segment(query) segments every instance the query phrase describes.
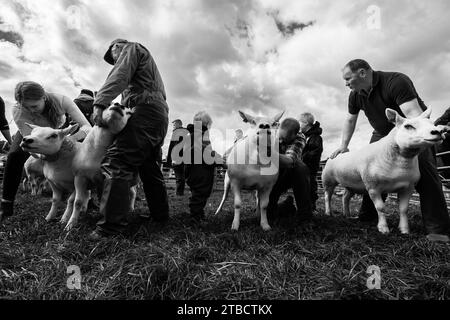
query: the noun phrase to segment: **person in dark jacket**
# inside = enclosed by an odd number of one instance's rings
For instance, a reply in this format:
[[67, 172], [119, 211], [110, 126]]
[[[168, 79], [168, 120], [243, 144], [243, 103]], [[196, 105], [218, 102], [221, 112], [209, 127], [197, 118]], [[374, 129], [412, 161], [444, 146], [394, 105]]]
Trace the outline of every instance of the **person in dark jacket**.
[[5, 116], [5, 104], [2, 98], [0, 96], [0, 130], [2, 134], [10, 146], [12, 144], [12, 140], [10, 132], [9, 124]]
[[93, 115], [94, 93], [90, 90], [86, 89], [82, 89], [79, 96], [75, 99], [74, 98], [74, 103], [78, 106], [81, 111], [85, 116], [89, 122], [93, 125], [93, 119], [92, 115]]
[[177, 196], [183, 196], [185, 187], [185, 167], [180, 158], [178, 157], [182, 157], [182, 153], [173, 157], [172, 156], [172, 152], [175, 146], [181, 143], [188, 133], [186, 129], [183, 128], [183, 124], [181, 120], [178, 119], [172, 122], [174, 128], [171, 140], [168, 151], [167, 159], [167, 163], [173, 168], [175, 174], [176, 182], [176, 192]]
[[[205, 214], [204, 209], [211, 194], [213, 189], [215, 174], [215, 166], [222, 161], [222, 157], [213, 151], [209, 136], [209, 130], [212, 124], [212, 120], [208, 113], [201, 111], [194, 116], [194, 130], [187, 141], [191, 144], [185, 150], [189, 150], [191, 154], [191, 164], [186, 164], [186, 181], [191, 190], [191, 196], [189, 200], [189, 205], [191, 217], [197, 221], [203, 219]], [[206, 153], [212, 161], [207, 161], [204, 156]], [[201, 154], [201, 160], [199, 163], [195, 161]]]
[[319, 198], [317, 193], [318, 189], [317, 180], [317, 175], [320, 168], [320, 162], [323, 150], [323, 140], [321, 136], [323, 131], [321, 127], [319, 122], [316, 122], [314, 116], [310, 113], [302, 113], [299, 120], [302, 133], [306, 136], [306, 145], [303, 151], [303, 161], [309, 169], [310, 173], [311, 200], [312, 206], [312, 211], [316, 210], [316, 202]]
[[163, 175], [157, 162], [168, 128], [168, 114], [169, 110], [163, 81], [156, 64], [151, 54], [143, 45], [122, 39], [116, 39], [111, 44], [104, 57], [105, 61], [114, 66], [103, 85], [97, 94], [94, 103], [94, 122], [100, 126], [105, 125], [102, 121], [103, 110], [108, 107], [117, 96], [122, 95], [121, 105], [132, 108], [133, 112], [126, 126], [117, 136], [112, 146], [108, 149], [101, 168], [104, 177], [103, 192], [100, 208], [100, 212], [103, 217], [97, 224], [97, 228], [90, 236], [90, 240], [97, 240], [103, 237], [125, 233], [128, 224], [127, 217], [130, 206], [129, 190], [138, 173], [143, 183], [144, 191], [151, 217], [158, 222], [165, 222], [169, 217], [169, 209], [167, 192]]
[[[94, 94], [91, 90], [86, 89], [82, 89], [80, 95], [72, 101], [77, 105], [77, 106], [86, 118], [91, 125], [94, 125], [92, 114], [93, 116], [93, 112]], [[70, 115], [66, 113], [66, 121], [63, 126], [60, 127], [62, 128], [66, 128], [73, 124], [73, 120], [70, 116]]]

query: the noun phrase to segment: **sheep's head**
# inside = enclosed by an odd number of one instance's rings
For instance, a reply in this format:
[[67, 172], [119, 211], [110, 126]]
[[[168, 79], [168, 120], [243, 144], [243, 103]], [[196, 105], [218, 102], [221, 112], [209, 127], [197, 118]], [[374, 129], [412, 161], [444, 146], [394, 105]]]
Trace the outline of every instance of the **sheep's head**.
[[104, 110], [102, 117], [103, 122], [103, 126], [110, 130], [114, 134], [116, 134], [123, 130], [127, 123], [132, 113], [131, 109], [123, 106], [117, 103], [115, 103]]
[[386, 115], [389, 121], [395, 125], [397, 129], [396, 136], [396, 142], [401, 148], [420, 149], [442, 143], [445, 138], [444, 133], [446, 132], [443, 126], [435, 126], [433, 122], [430, 118], [432, 110], [429, 108], [419, 116], [415, 118], [409, 119], [402, 117], [397, 111], [390, 109], [386, 109]]
[[48, 127], [40, 127], [35, 125], [27, 124], [32, 130], [31, 134], [24, 137], [20, 145], [23, 150], [27, 152], [45, 155], [53, 155], [59, 152], [64, 141], [66, 137], [74, 133], [78, 130], [79, 126], [78, 124], [72, 125], [67, 128], [63, 129], [55, 129]]
[[280, 119], [284, 116], [284, 111], [272, 118], [264, 117], [258, 117], [252, 116], [241, 111], [239, 111], [239, 113], [242, 118], [244, 122], [249, 123], [256, 132], [258, 135], [263, 133], [265, 134], [269, 134], [274, 130], [278, 129], [280, 123]]

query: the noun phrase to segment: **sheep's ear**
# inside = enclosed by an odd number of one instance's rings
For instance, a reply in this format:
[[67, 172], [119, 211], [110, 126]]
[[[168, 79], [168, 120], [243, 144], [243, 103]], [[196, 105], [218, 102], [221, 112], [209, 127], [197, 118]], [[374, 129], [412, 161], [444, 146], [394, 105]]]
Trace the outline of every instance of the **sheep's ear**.
[[256, 125], [256, 121], [255, 117], [252, 116], [245, 113], [241, 111], [239, 111], [239, 113], [245, 123], [249, 123], [253, 125]]
[[283, 112], [282, 112], [274, 117], [273, 119], [273, 123], [272, 125], [278, 124], [283, 116], [285, 112], [284, 110]]
[[386, 114], [388, 121], [392, 123], [397, 126], [397, 125], [401, 125], [405, 120], [405, 118], [404, 118], [398, 114], [398, 112], [392, 109], [388, 108], [386, 110]]
[[433, 110], [429, 107], [427, 110], [422, 113], [420, 117], [425, 119], [426, 118], [430, 119], [432, 111]]
[[63, 129], [61, 129], [61, 133], [63, 136], [67, 136], [75, 134], [79, 129], [79, 127], [80, 127], [78, 123], [73, 124], [75, 125], [71, 125], [67, 128]]
[[33, 130], [34, 129], [38, 128], [39, 126], [34, 125], [29, 123], [25, 123], [25, 125], [26, 125]]

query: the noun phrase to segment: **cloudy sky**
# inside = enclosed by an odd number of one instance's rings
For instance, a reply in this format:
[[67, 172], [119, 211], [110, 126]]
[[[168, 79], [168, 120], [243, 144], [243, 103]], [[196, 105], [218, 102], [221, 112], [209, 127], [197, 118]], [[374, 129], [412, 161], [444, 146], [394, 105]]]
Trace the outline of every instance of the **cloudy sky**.
[[[322, 0], [88, 0], [0, 0], [0, 94], [7, 104], [6, 117], [11, 121], [11, 107], [14, 103], [13, 90], [17, 81], [32, 80], [42, 83], [47, 91], [61, 93], [75, 99], [81, 88], [100, 89], [111, 67], [101, 59], [111, 40], [119, 37], [142, 43], [150, 50], [156, 61], [165, 82], [170, 110], [170, 121], [180, 117], [185, 123], [191, 122], [194, 112], [208, 109], [214, 121], [213, 126], [225, 135], [225, 129], [248, 128], [240, 120], [237, 110], [259, 115], [274, 115], [285, 109], [287, 117], [296, 117], [303, 112], [312, 112], [324, 128], [325, 158], [339, 145], [342, 124], [347, 112], [348, 91], [342, 78], [341, 68], [352, 58], [365, 58], [377, 70], [404, 72], [412, 78], [420, 95], [433, 110], [433, 118], [437, 118], [450, 104], [448, 77], [450, 73], [450, 0], [402, 0], [398, 1]], [[350, 147], [355, 149], [369, 140], [371, 129], [365, 117], [361, 114], [357, 131]], [[221, 140], [217, 131], [213, 139], [214, 146], [221, 152], [228, 143]], [[12, 131], [16, 130], [12, 122]]]

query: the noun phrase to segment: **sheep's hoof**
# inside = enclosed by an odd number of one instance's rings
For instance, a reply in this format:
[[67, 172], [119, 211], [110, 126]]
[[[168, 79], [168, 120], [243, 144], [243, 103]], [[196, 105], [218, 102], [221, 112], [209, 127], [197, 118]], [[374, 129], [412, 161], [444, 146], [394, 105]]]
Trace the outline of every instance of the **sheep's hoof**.
[[408, 235], [410, 233], [409, 228], [399, 228], [399, 229], [401, 233], [401, 234], [406, 235]]
[[389, 230], [388, 226], [384, 225], [379, 225], [378, 228], [379, 232], [383, 234], [389, 234], [390, 230]]
[[45, 219], [47, 222], [51, 222], [55, 220], [55, 216], [52, 214], [48, 214], [50, 215], [47, 215]]
[[235, 226], [237, 225], [232, 225], [231, 231], [234, 232], [238, 232], [239, 229], [239, 225]]
[[268, 232], [272, 230], [273, 229], [269, 226], [271, 225], [264, 225], [266, 226], [261, 226], [263, 230], [263, 231]]
[[64, 229], [64, 231], [68, 232], [72, 230], [73, 228], [74, 230], [75, 225], [74, 223], [70, 223], [70, 221]]

